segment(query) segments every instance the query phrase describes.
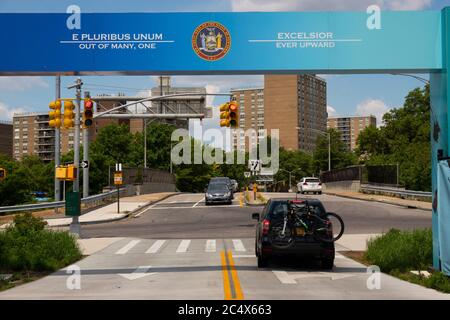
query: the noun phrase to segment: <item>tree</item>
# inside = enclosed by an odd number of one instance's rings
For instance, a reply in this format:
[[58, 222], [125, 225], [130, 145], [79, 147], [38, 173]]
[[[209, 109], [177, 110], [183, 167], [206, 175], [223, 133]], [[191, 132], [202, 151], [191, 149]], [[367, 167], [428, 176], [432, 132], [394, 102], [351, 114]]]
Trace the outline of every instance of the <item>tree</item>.
[[100, 153], [104, 155], [109, 161], [113, 163], [117, 162], [122, 163], [127, 163], [130, 157], [134, 140], [133, 134], [129, 132], [129, 127], [126, 125], [121, 125], [111, 124], [101, 129], [95, 141], [90, 145], [90, 149], [95, 153]]
[[404, 185], [407, 189], [429, 191], [431, 187], [430, 120], [430, 101], [429, 84], [422, 88], [417, 88], [409, 92], [405, 99], [404, 107], [396, 108], [391, 110], [383, 116], [384, 126], [379, 128], [369, 127], [361, 132], [358, 141], [358, 146], [356, 150], [357, 155], [368, 154], [365, 163], [369, 165], [390, 164], [399, 164], [400, 170], [400, 184]]
[[314, 168], [317, 174], [321, 171], [328, 171], [329, 145], [328, 134], [330, 135], [331, 155], [331, 169], [339, 169], [356, 164], [357, 160], [355, 154], [350, 151], [346, 150], [346, 146], [341, 140], [341, 135], [337, 130], [333, 129], [328, 129], [326, 135], [322, 135], [318, 136], [315, 149], [313, 154], [314, 164]]
[[156, 168], [165, 170], [169, 170], [171, 158], [170, 159], [171, 147], [171, 140], [172, 134], [176, 127], [172, 125], [168, 124], [158, 123], [151, 123], [147, 128], [147, 162], [149, 167]]

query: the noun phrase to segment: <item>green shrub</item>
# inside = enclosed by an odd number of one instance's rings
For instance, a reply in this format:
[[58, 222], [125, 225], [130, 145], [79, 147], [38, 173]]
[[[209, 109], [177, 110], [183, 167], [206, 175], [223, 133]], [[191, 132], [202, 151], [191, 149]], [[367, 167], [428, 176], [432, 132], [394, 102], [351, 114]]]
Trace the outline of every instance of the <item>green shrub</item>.
[[4, 232], [0, 232], [0, 269], [15, 271], [54, 271], [66, 266], [80, 259], [82, 255], [75, 238], [67, 232], [58, 232], [44, 229], [45, 223], [42, 219], [31, 216], [31, 214], [16, 215], [13, 225]]
[[412, 270], [420, 270], [427, 269], [432, 263], [432, 233], [431, 229], [408, 231], [400, 231], [392, 228], [389, 232], [368, 242], [368, 248], [364, 258], [372, 264], [379, 266], [382, 271], [389, 272], [396, 270], [402, 272]]

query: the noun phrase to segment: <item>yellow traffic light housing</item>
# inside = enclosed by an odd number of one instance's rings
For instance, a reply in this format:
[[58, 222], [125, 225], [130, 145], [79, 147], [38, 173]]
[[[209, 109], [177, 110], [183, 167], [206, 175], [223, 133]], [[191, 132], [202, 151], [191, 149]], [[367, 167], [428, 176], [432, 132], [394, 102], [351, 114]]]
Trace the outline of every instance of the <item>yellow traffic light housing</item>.
[[238, 103], [235, 101], [231, 101], [229, 104], [229, 124], [231, 128], [235, 128], [238, 127]]
[[55, 178], [61, 180], [65, 180], [67, 177], [67, 167], [63, 166], [61, 167], [56, 167], [55, 172]]
[[223, 127], [230, 127], [230, 105], [227, 101], [227, 103], [221, 105], [220, 108], [220, 126]]
[[66, 129], [71, 128], [73, 128], [75, 123], [74, 118], [75, 118], [74, 109], [74, 105], [72, 101], [68, 100], [66, 101], [64, 101], [64, 126]]
[[90, 99], [86, 99], [84, 103], [83, 122], [83, 126], [85, 127], [89, 127], [93, 125], [93, 115], [94, 109], [93, 111], [94, 104], [92, 100]]
[[61, 126], [61, 101], [59, 100], [55, 101], [50, 102], [49, 107], [52, 111], [49, 112], [49, 126], [55, 128], [60, 128]]
[[72, 181], [76, 180], [77, 176], [77, 168], [72, 164], [67, 166], [67, 176], [66, 180]]
[[56, 167], [55, 172], [55, 178], [59, 180], [72, 181], [76, 180], [77, 176], [77, 168], [72, 164], [70, 164], [66, 166], [60, 166]]
[[6, 169], [0, 168], [0, 182], [4, 180], [6, 178], [7, 174], [7, 173]]

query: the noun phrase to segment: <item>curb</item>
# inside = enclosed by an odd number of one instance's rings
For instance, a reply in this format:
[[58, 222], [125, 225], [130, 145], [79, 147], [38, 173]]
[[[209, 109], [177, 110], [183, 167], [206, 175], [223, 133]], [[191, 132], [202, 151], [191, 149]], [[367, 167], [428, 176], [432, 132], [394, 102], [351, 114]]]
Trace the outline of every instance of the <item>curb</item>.
[[[80, 222], [80, 225], [92, 225], [106, 223], [114, 222], [126, 219], [131, 217], [138, 213], [141, 210], [146, 209], [150, 206], [154, 204], [164, 200], [168, 198], [180, 194], [178, 193], [173, 193], [175, 194], [170, 194], [163, 197], [162, 198], [152, 202], [151, 201], [148, 203], [129, 212], [125, 214], [121, 217], [97, 221], [90, 221]], [[64, 224], [60, 225], [56, 225], [48, 228], [53, 228], [66, 227], [70, 225], [71, 224]]]
[[430, 212], [433, 210], [414, 206], [409, 205], [405, 205], [394, 202], [378, 200], [374, 199], [363, 199], [361, 198], [344, 195], [333, 193], [328, 192], [324, 192], [324, 194], [340, 197], [345, 198], [356, 200], [364, 201], [368, 201], [381, 203], [393, 205], [410, 209], [416, 209], [424, 211]]
[[255, 204], [256, 203], [251, 203], [247, 202], [247, 200], [245, 196], [243, 196], [245, 205], [251, 207], [260, 207], [265, 205], [265, 203]]

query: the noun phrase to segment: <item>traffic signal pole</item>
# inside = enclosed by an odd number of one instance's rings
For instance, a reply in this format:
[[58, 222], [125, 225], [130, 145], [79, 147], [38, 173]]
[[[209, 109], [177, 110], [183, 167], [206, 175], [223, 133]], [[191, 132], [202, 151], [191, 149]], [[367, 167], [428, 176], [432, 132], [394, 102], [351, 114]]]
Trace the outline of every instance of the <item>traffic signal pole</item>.
[[[87, 166], [83, 167], [83, 198], [85, 198], [89, 196], [89, 127], [85, 125], [83, 127], [83, 161], [88, 164]], [[85, 98], [89, 98], [89, 92], [85, 92]]]
[[[55, 147], [54, 151], [55, 157], [55, 170], [60, 164], [60, 129], [59, 127], [55, 127]], [[55, 175], [54, 180], [54, 195], [55, 201], [60, 201], [61, 199], [61, 184], [59, 180], [58, 180]], [[61, 79], [59, 75], [55, 77], [55, 100], [56, 102], [59, 98], [60, 100], [60, 95], [61, 89], [60, 91]], [[55, 213], [58, 213], [58, 208], [55, 208]]]
[[[81, 92], [82, 82], [80, 78], [78, 78], [75, 85], [70, 86], [69, 89], [76, 88], [76, 101], [75, 108], [74, 131], [74, 166], [77, 172], [75, 180], [73, 182], [73, 192], [79, 192], [79, 170], [80, 154], [79, 150], [80, 140], [80, 120]], [[72, 216], [72, 222], [70, 226], [70, 232], [79, 236], [81, 236], [81, 226], [79, 222], [79, 216]]]

